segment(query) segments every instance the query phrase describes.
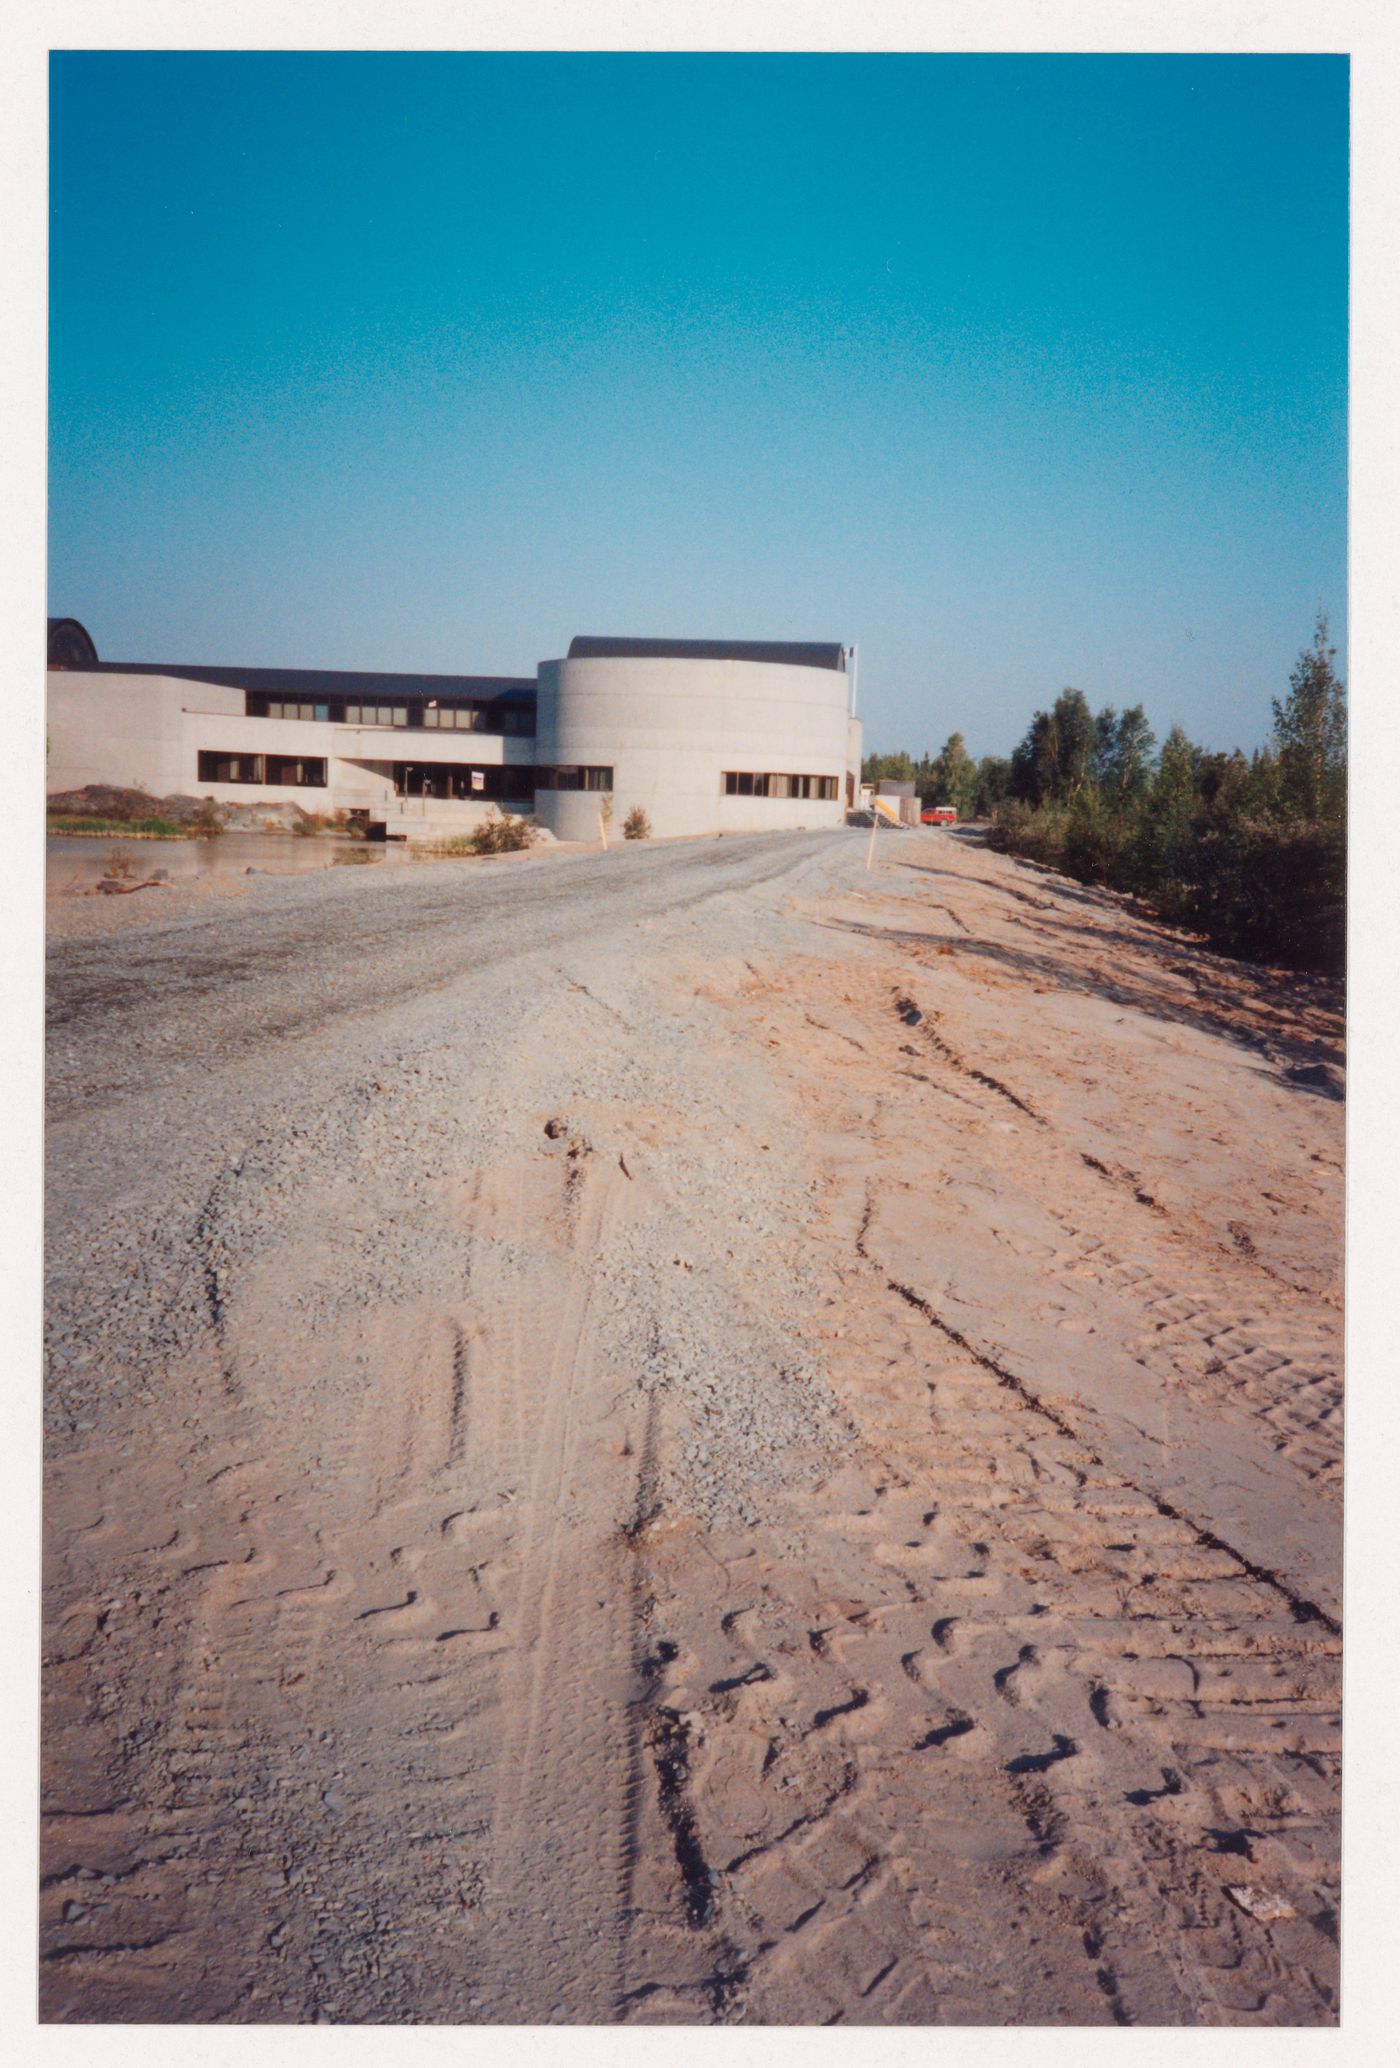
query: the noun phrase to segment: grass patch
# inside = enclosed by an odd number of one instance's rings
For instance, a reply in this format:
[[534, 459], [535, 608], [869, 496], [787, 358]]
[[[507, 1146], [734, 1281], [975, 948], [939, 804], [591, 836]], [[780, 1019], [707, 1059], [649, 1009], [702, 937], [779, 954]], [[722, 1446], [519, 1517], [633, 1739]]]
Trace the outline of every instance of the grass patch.
[[407, 842], [408, 858], [412, 861], [470, 858], [481, 851], [471, 844], [469, 836], [460, 835], [433, 842]]
[[67, 837], [141, 839], [182, 839], [208, 837], [208, 830], [194, 825], [156, 817], [128, 821], [66, 814], [54, 814], [47, 817], [46, 832]]

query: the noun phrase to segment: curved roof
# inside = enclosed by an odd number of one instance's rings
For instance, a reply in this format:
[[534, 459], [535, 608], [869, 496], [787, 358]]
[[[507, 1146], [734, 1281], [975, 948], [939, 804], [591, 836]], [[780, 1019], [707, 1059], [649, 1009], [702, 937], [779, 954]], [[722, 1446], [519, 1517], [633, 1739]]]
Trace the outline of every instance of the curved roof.
[[99, 665], [94, 642], [83, 626], [73, 618], [51, 618], [47, 619], [48, 653], [47, 666], [52, 669], [85, 670]]
[[578, 636], [572, 639], [568, 651], [568, 659], [607, 658], [710, 659], [813, 667], [845, 672], [846, 647], [836, 643], [719, 641]]

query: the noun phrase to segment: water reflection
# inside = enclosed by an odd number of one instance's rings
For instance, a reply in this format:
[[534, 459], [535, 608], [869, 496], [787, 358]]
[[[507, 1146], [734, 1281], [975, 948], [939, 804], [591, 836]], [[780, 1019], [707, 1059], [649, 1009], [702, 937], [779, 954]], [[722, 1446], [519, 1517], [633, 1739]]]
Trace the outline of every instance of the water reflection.
[[50, 891], [90, 887], [109, 872], [115, 856], [123, 856], [133, 876], [143, 879], [163, 869], [172, 885], [220, 871], [241, 875], [248, 870], [276, 875], [310, 873], [336, 866], [338, 857], [369, 855], [379, 863], [400, 864], [406, 858], [402, 846], [364, 843], [336, 835], [304, 837], [274, 832], [229, 832], [212, 839], [137, 840], [117, 836], [92, 838], [57, 835], [46, 837], [47, 880]]

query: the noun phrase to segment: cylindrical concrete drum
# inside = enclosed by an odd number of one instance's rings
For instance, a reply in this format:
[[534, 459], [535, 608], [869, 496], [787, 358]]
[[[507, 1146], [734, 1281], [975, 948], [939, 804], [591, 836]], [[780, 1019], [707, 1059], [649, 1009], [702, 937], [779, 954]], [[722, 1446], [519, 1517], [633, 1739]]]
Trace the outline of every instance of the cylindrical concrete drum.
[[560, 839], [595, 839], [603, 793], [610, 788], [616, 833], [633, 807], [643, 808], [656, 835], [838, 826], [845, 811], [850, 734], [843, 648], [790, 648], [803, 660], [716, 656], [710, 653], [598, 651], [610, 642], [575, 639], [567, 659], [540, 663], [538, 674], [536, 810], [541, 821]]

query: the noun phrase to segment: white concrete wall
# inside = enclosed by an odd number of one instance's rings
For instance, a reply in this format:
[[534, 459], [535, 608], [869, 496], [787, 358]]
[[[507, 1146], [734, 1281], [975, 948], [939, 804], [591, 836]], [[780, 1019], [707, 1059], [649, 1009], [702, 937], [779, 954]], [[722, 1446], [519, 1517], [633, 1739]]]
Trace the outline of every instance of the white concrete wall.
[[50, 794], [96, 783], [148, 789], [153, 795], [200, 794], [194, 782], [197, 764], [189, 744], [183, 712], [195, 691], [217, 711], [221, 728], [244, 709], [243, 692], [171, 677], [52, 671], [47, 675], [47, 752], [46, 789]]
[[[382, 810], [393, 797], [392, 764], [472, 766], [530, 765], [535, 758], [533, 739], [433, 728], [391, 728], [247, 716], [242, 689], [177, 677], [50, 671], [48, 678], [46, 791], [54, 793], [97, 783], [148, 789], [154, 796], [181, 794], [235, 804], [298, 803], [306, 811], [325, 813], [348, 809]], [[327, 787], [214, 783], [199, 779], [200, 751], [260, 753], [326, 760]]]
[[[602, 657], [544, 662], [538, 672], [536, 760], [541, 764], [613, 767], [614, 833], [634, 806], [644, 807], [657, 835], [838, 825], [842, 821], [849, 740], [848, 679], [843, 672], [785, 664], [703, 659]], [[838, 781], [835, 801], [726, 796], [721, 781], [726, 770], [830, 776]], [[561, 838], [597, 838], [598, 793], [542, 790], [536, 795], [539, 819]]]
[[[599, 812], [606, 800], [602, 793], [578, 791], [549, 791], [537, 789], [535, 799], [535, 815], [559, 840], [600, 843]], [[609, 845], [622, 840], [622, 816], [614, 804], [613, 817], [607, 831]], [[653, 824], [653, 832], [660, 830]]]

